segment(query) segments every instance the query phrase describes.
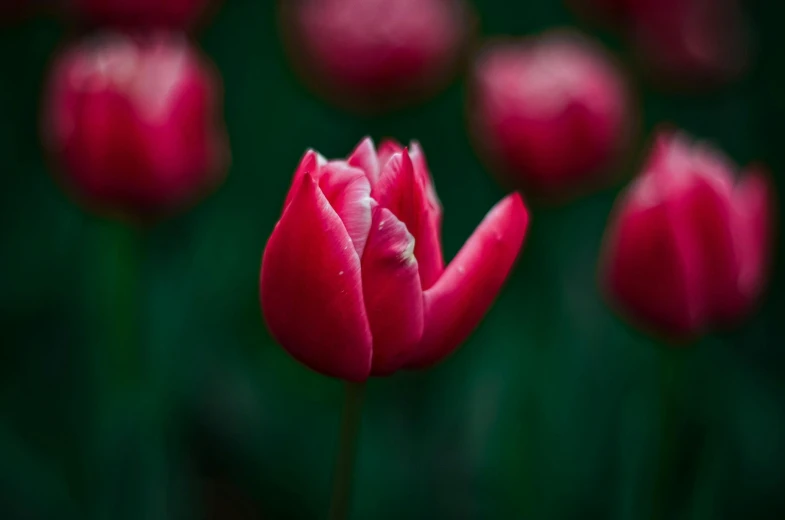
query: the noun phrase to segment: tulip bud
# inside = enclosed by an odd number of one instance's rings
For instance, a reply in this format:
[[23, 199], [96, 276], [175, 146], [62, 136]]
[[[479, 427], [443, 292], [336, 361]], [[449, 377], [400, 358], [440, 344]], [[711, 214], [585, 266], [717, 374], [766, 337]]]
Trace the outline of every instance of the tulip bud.
[[403, 368], [421, 368], [435, 363], [451, 353], [475, 328], [492, 303], [505, 280], [522, 245], [529, 219], [519, 194], [510, 195], [495, 206], [449, 265], [445, 267], [440, 243], [441, 209], [420, 146], [414, 142], [407, 150], [392, 142], [383, 142], [378, 152], [370, 139], [364, 139], [347, 160], [328, 161], [314, 151], [307, 151], [297, 170], [282, 214], [264, 250], [260, 280], [261, 306], [268, 326], [275, 339], [296, 359], [322, 374], [359, 382], [372, 375], [387, 375]]
[[283, 2], [281, 14], [284, 35], [294, 62], [302, 76], [318, 91], [339, 104], [362, 111], [376, 111], [394, 108], [422, 99], [436, 92], [452, 79], [462, 57], [470, 31], [470, 15], [465, 0], [288, 0]]
[[748, 62], [748, 48], [744, 20], [737, 0], [636, 0], [631, 7], [630, 28], [633, 40], [651, 72], [667, 83], [690, 86], [700, 86], [727, 81], [743, 71]]
[[182, 38], [159, 34], [145, 39], [133, 39], [118, 35], [105, 35], [78, 44], [66, 50], [56, 60], [45, 103], [45, 140], [62, 174], [63, 182], [83, 201], [101, 211], [147, 217], [181, 207], [215, 186], [222, 180], [229, 157], [226, 137], [220, 116], [219, 79], [208, 62]]
[[126, 27], [165, 27], [182, 29], [190, 26], [207, 7], [208, 0], [70, 0], [78, 15], [88, 20], [99, 24]]
[[728, 80], [738, 75], [746, 67], [748, 59], [748, 45], [744, 18], [737, 0], [565, 0], [571, 5], [589, 17], [606, 21], [618, 25], [628, 37], [645, 64], [646, 72], [661, 83], [682, 87], [699, 87]]
[[503, 180], [515, 187], [530, 190], [532, 194], [546, 198], [565, 198], [606, 183], [630, 141], [632, 124], [630, 96], [621, 75], [602, 49], [579, 35], [567, 32], [553, 32], [533, 39], [492, 44], [482, 51], [475, 65], [469, 115], [476, 146], [493, 170], [502, 173]]
[[765, 286], [772, 239], [773, 212], [772, 191], [767, 175], [753, 169], [735, 181], [731, 161], [707, 145], [690, 143], [685, 136], [664, 133], [658, 137], [648, 162], [641, 175], [618, 199], [605, 238], [602, 265], [602, 279], [606, 291], [622, 312], [644, 327], [672, 338], [689, 338], [710, 328], [737, 321], [749, 312]]

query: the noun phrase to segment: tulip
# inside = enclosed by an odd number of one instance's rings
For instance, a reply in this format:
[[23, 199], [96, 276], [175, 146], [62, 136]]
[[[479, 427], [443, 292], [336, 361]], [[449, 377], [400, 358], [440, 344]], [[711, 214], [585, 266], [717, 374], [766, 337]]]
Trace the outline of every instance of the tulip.
[[184, 39], [169, 35], [157, 34], [145, 39], [134, 39], [117, 35], [104, 35], [73, 46], [57, 58], [48, 91], [45, 107], [45, 138], [65, 185], [80, 199], [97, 210], [146, 218], [181, 207], [217, 185], [222, 180], [229, 157], [226, 137], [220, 117], [219, 81], [211, 66]]
[[745, 23], [738, 0], [565, 0], [587, 15], [619, 26], [630, 40], [645, 64], [647, 72], [662, 83], [678, 86], [699, 86], [727, 81], [738, 75], [746, 66], [749, 57]]
[[434, 93], [447, 84], [455, 75], [470, 32], [469, 9], [463, 0], [292, 0], [283, 2], [282, 15], [283, 29], [293, 60], [299, 71], [316, 90], [342, 105], [362, 111], [380, 111], [417, 101]]
[[328, 161], [314, 151], [308, 151], [297, 168], [281, 219], [276, 225], [264, 251], [260, 280], [261, 305], [268, 327], [278, 342], [296, 359], [321, 374], [358, 382], [372, 375], [388, 375], [402, 368], [415, 369], [430, 366], [451, 353], [475, 328], [492, 303], [505, 280], [522, 245], [528, 222], [528, 213], [518, 193], [506, 197], [492, 209], [449, 266], [445, 267], [440, 244], [441, 210], [421, 148], [416, 142], [406, 149], [393, 142], [383, 142], [377, 153], [371, 140], [364, 139], [347, 160]]
[[772, 189], [766, 175], [754, 168], [736, 181], [732, 172], [734, 167], [728, 159], [707, 145], [690, 143], [685, 136], [662, 133], [657, 139], [650, 157], [641, 175], [618, 199], [605, 238], [602, 265], [604, 289], [622, 312], [643, 326], [664, 336], [677, 339], [689, 339], [709, 328], [736, 322], [749, 312], [764, 288], [772, 241]]
[[476, 145], [493, 170], [500, 172], [504, 181], [517, 188], [523, 188], [545, 198], [568, 198], [576, 193], [606, 184], [629, 143], [632, 125], [630, 96], [621, 75], [605, 52], [597, 45], [574, 33], [559, 31], [528, 40], [500, 42], [490, 45], [481, 52], [474, 69], [473, 93], [470, 97], [469, 114]]
[[91, 21], [104, 25], [108, 25], [128, 27], [164, 27], [184, 29], [190, 26], [207, 7], [208, 0], [70, 0], [78, 15]]

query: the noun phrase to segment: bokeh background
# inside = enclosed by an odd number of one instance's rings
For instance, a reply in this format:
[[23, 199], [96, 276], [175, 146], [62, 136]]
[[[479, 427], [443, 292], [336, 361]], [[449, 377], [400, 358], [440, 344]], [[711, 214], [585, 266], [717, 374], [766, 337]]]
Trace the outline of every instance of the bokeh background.
[[[503, 194], [473, 152], [465, 127], [465, 76], [425, 105], [373, 119], [347, 114], [314, 97], [292, 73], [280, 42], [274, 1], [228, 0], [196, 36], [222, 75], [233, 165], [223, 188], [194, 209], [140, 232], [83, 212], [53, 181], [39, 140], [39, 105], [44, 77], [54, 51], [73, 34], [57, 17], [38, 17], [0, 26], [0, 151], [2, 183], [0, 194], [0, 519], [174, 519], [319, 518], [327, 511], [342, 396], [342, 384], [311, 372], [291, 359], [267, 334], [258, 305], [258, 273], [263, 246], [275, 223], [294, 168], [307, 146], [331, 157], [345, 156], [364, 135], [422, 141], [445, 210], [444, 247], [450, 259], [486, 212]], [[354, 518], [644, 518], [650, 514], [662, 453], [672, 452], [662, 500], [666, 518], [785, 518], [785, 270], [781, 240], [770, 287], [759, 311], [737, 330], [704, 338], [690, 349], [670, 350], [627, 325], [608, 309], [597, 289], [595, 272], [600, 240], [618, 186], [559, 208], [534, 207], [531, 233], [514, 274], [479, 330], [454, 356], [432, 370], [372, 380], [367, 389], [353, 505]], [[638, 140], [636, 166], [642, 161], [646, 140], [655, 126], [666, 121], [719, 145], [739, 164], [762, 160], [773, 172], [781, 201], [785, 163], [785, 4], [777, 0], [746, 1], [756, 47], [751, 71], [731, 85], [702, 94], [665, 93], [649, 87], [622, 41], [578, 20], [558, 0], [475, 0], [482, 35], [531, 34], [554, 26], [577, 25], [601, 38], [622, 60], [639, 95], [643, 138]], [[675, 403], [663, 429], [661, 364], [678, 367], [670, 401]]]

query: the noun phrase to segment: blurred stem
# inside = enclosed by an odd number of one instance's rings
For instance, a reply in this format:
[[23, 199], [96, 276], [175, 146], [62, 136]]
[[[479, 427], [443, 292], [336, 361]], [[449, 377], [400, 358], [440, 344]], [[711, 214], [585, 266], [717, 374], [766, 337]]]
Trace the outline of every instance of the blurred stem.
[[355, 461], [361, 421], [361, 411], [365, 387], [365, 383], [355, 383], [347, 382], [345, 388], [345, 399], [340, 432], [338, 454], [334, 472], [333, 491], [329, 516], [329, 520], [344, 520], [348, 518]]
[[658, 460], [653, 491], [652, 520], [661, 520], [669, 517], [670, 480], [675, 474], [678, 457], [679, 426], [678, 421], [680, 408], [682, 404], [685, 380], [686, 352], [666, 346], [660, 353], [659, 359], [660, 425]]
[[100, 287], [98, 304], [102, 310], [102, 318], [106, 326], [104, 339], [98, 342], [97, 363], [97, 380], [103, 397], [111, 402], [120, 394], [130, 391], [137, 387], [143, 375], [143, 354], [141, 346], [140, 321], [140, 294], [141, 230], [126, 224], [110, 222], [105, 224], [99, 245], [103, 259], [99, 279]]

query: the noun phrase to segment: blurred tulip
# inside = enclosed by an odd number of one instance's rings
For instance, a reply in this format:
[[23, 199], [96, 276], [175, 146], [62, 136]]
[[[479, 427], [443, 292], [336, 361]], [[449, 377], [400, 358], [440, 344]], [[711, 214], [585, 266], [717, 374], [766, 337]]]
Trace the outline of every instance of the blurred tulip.
[[705, 330], [739, 320], [750, 310], [766, 283], [772, 236], [773, 217], [772, 188], [766, 175], [754, 169], [735, 182], [731, 161], [707, 145], [690, 143], [685, 136], [664, 133], [658, 137], [650, 158], [641, 175], [618, 200], [605, 238], [602, 270], [605, 289], [621, 310], [642, 325], [672, 338], [689, 338]]
[[65, 0], [71, 2], [77, 15], [97, 24], [127, 27], [166, 27], [183, 29], [191, 25], [204, 11], [208, 4], [208, 0]]
[[661, 82], [679, 87], [700, 87], [725, 81], [737, 76], [747, 65], [749, 48], [744, 20], [738, 0], [565, 0], [587, 16], [620, 26], [630, 39], [646, 65], [646, 72]]
[[402, 368], [425, 368], [449, 355], [475, 328], [492, 303], [505, 280], [523, 243], [529, 216], [518, 193], [508, 196], [493, 208], [448, 267], [444, 267], [440, 241], [441, 210], [420, 146], [414, 142], [407, 150], [392, 142], [383, 142], [377, 153], [371, 140], [365, 138], [347, 160], [327, 161], [313, 150], [306, 153], [295, 174], [282, 217], [275, 228], [265, 250], [261, 270], [261, 305], [271, 333], [294, 358], [322, 374], [359, 382], [372, 375], [386, 375]]
[[363, 111], [378, 111], [397, 107], [419, 100], [436, 92], [452, 79], [460, 63], [471, 29], [471, 15], [464, 0], [284, 0], [282, 6], [283, 31], [295, 64], [306, 79], [314, 88], [342, 105]]
[[227, 140], [220, 115], [219, 78], [208, 62], [182, 38], [163, 34], [157, 34], [143, 40], [114, 35], [104, 35], [73, 46], [57, 58], [50, 81], [45, 107], [45, 138], [54, 158], [63, 172], [64, 181], [84, 201], [102, 211], [148, 217], [177, 208], [190, 202], [222, 181], [229, 157]]
[[744, 20], [737, 0], [637, 0], [632, 4], [630, 27], [635, 44], [653, 73], [659, 76], [662, 81], [667, 83], [700, 87], [729, 80], [743, 71], [748, 62], [748, 46]]
[[568, 32], [553, 32], [530, 40], [502, 42], [489, 45], [479, 56], [475, 66], [469, 113], [472, 130], [478, 149], [494, 170], [502, 173], [505, 181], [517, 188], [521, 187], [546, 198], [566, 198], [578, 192], [607, 183], [630, 140], [633, 125], [630, 96], [622, 76], [602, 49], [581, 36]]

